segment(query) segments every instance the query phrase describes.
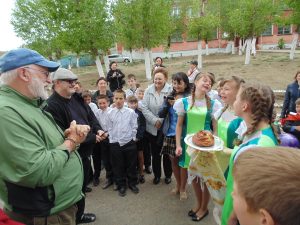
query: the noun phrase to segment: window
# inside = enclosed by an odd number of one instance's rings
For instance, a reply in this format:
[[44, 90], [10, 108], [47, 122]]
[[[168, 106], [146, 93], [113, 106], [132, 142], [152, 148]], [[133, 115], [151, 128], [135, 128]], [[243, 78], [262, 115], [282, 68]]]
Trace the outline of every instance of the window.
[[287, 34], [291, 34], [291, 26], [289, 25], [285, 26], [278, 26], [278, 34], [283, 35]]
[[273, 34], [273, 26], [271, 25], [269, 25], [264, 31], [262, 34], [262, 36], [272, 36]]
[[180, 15], [180, 11], [179, 7], [173, 7], [172, 14], [172, 16], [178, 17]]
[[178, 42], [183, 42], [183, 40], [181, 32], [175, 32], [171, 37], [171, 43]]
[[187, 14], [188, 18], [192, 18], [193, 14], [192, 8], [190, 6], [187, 10]]
[[212, 32], [212, 40], [217, 39], [218, 39], [218, 29], [217, 29], [213, 31]]

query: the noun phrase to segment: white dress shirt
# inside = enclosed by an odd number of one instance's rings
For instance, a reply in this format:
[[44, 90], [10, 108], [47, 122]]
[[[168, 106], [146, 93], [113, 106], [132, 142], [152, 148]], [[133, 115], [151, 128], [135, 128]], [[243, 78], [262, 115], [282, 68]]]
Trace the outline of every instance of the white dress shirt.
[[108, 114], [111, 110], [110, 106], [109, 108], [108, 106], [105, 110], [97, 109], [97, 110], [95, 114], [96, 117], [98, 121], [101, 126], [103, 131], [108, 131], [107, 118], [108, 120]]
[[123, 107], [119, 109], [115, 107], [110, 110], [108, 114], [107, 121], [108, 130], [109, 138], [110, 143], [119, 143], [121, 147], [122, 146], [126, 144], [132, 140], [136, 140], [137, 128], [138, 128], [137, 119], [138, 118], [137, 114], [133, 110], [129, 108]]

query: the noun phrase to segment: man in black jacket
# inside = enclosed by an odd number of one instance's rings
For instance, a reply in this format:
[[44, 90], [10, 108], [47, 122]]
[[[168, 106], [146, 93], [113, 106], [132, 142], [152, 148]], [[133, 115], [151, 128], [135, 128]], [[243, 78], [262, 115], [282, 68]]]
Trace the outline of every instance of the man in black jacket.
[[[87, 185], [89, 180], [89, 175], [91, 168], [91, 157], [94, 146], [97, 142], [103, 140], [106, 134], [102, 130], [102, 129], [94, 115], [89, 106], [85, 104], [83, 99], [80, 94], [75, 92], [75, 85], [78, 77], [69, 70], [63, 68], [59, 68], [53, 75], [52, 78], [54, 85], [54, 91], [47, 101], [48, 105], [46, 109], [49, 113], [50, 112], [58, 125], [62, 130], [66, 130], [71, 122], [71, 121], [75, 120], [78, 124], [89, 125], [91, 129], [87, 136], [85, 141], [80, 146], [78, 150], [82, 160], [84, 176], [83, 189], [81, 190], [85, 193], [87, 189]], [[78, 223], [82, 223], [93, 222], [96, 218], [94, 214], [83, 214], [84, 206], [79, 206], [79, 212], [77, 218]]]

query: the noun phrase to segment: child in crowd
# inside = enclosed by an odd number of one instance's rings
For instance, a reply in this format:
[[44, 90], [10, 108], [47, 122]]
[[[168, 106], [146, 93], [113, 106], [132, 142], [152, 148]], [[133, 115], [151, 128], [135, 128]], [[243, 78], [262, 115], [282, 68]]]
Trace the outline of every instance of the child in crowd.
[[[221, 101], [220, 100], [219, 94], [217, 90], [212, 89], [213, 85], [212, 85], [209, 90], [208, 93], [207, 93], [210, 98], [210, 99], [215, 100]], [[207, 72], [214, 78], [212, 79], [216, 80], [214, 73], [210, 72]]]
[[81, 82], [77, 81], [76, 81], [75, 85], [74, 89], [75, 87], [75, 92], [78, 93], [82, 93], [83, 92], [83, 88]]
[[[149, 143], [145, 141], [144, 144], [143, 150], [144, 161], [145, 171], [147, 174], [151, 174], [152, 173], [151, 162], [151, 155], [150, 150]], [[135, 97], [137, 98], [138, 102], [138, 109], [141, 110], [142, 106], [143, 103], [142, 103], [144, 95], [145, 89], [141, 87], [138, 87], [136, 92], [135, 93]]]
[[126, 96], [124, 91], [119, 89], [114, 92], [114, 101], [115, 107], [108, 113], [107, 124], [107, 128], [109, 136], [110, 147], [112, 159], [112, 164], [113, 172], [120, 196], [125, 196], [126, 194], [127, 182], [129, 187], [133, 193], [138, 193], [139, 189], [136, 187], [137, 181], [137, 175], [136, 171], [137, 165], [137, 154], [136, 143], [135, 143], [138, 125], [137, 124], [137, 114], [131, 109], [124, 106]]
[[[105, 139], [99, 143], [100, 147], [101, 158], [102, 158], [106, 172], [106, 180], [102, 187], [102, 189], [106, 189], [113, 184], [114, 179], [113, 178], [113, 173], [111, 161], [111, 154], [109, 144], [109, 138]], [[96, 117], [99, 123], [105, 132], [109, 131], [108, 130], [108, 126], [107, 123], [108, 115], [111, 110], [109, 106], [110, 102], [109, 97], [106, 95], [99, 95], [97, 98], [97, 104], [99, 108], [95, 114]], [[95, 170], [94, 181], [99, 179], [100, 172], [101, 168], [97, 165], [94, 164]]]
[[[214, 77], [209, 73], [200, 72], [195, 78], [195, 84], [190, 97], [179, 99], [174, 103], [174, 108], [178, 116], [176, 131], [176, 155], [180, 157], [179, 162], [179, 166], [185, 168], [189, 168], [190, 158], [186, 152], [186, 146], [183, 142], [183, 138], [188, 134], [196, 133], [200, 130], [211, 130], [211, 124], [215, 133], [216, 129], [216, 121], [212, 115], [221, 108], [221, 104], [217, 101], [210, 99], [208, 93], [214, 83]], [[196, 196], [197, 206], [193, 209], [189, 211], [188, 215], [191, 216], [193, 221], [199, 221], [208, 215], [209, 192], [205, 184], [203, 185], [204, 189], [201, 188], [200, 179], [196, 178], [193, 181], [193, 188]]]
[[127, 77], [127, 84], [129, 89], [125, 90], [126, 95], [126, 99], [127, 98], [132, 95], [136, 95], [135, 94], [139, 85], [137, 83], [136, 78], [134, 74], [129, 74]]
[[233, 171], [234, 185], [232, 194], [233, 200], [233, 207], [240, 225], [300, 225], [300, 219], [299, 208], [300, 206], [300, 192], [299, 188], [300, 184], [300, 166], [299, 162], [300, 154], [299, 150], [288, 148], [279, 147], [273, 148], [262, 148], [252, 147], [243, 153], [235, 160]]
[[138, 87], [135, 93], [135, 95], [138, 100], [138, 108], [141, 108], [142, 101], [144, 96], [145, 89], [141, 88], [143, 87]]
[[221, 89], [222, 91], [223, 82], [225, 79], [221, 77], [222, 78], [218, 78], [216, 84], [216, 90], [218, 94], [219, 95], [215, 98], [221, 102], [221, 104], [223, 104], [221, 96]]
[[194, 60], [193, 60], [191, 61], [190, 62], [190, 67], [187, 73], [188, 78], [189, 80], [190, 88], [193, 88], [194, 84], [194, 82], [196, 75], [200, 73], [200, 70], [196, 67], [198, 67], [198, 61]]
[[142, 113], [138, 108], [138, 101], [136, 97], [132, 95], [128, 97], [127, 98], [127, 103], [129, 108], [133, 109], [138, 116], [137, 121], [138, 121], [138, 125], [136, 137], [136, 142], [138, 154], [138, 159], [139, 177], [139, 181], [140, 183], [144, 183], [145, 182], [144, 173], [144, 154], [143, 154], [145, 142], [144, 137], [144, 135], [146, 127], [146, 122], [145, 118]]
[[233, 202], [231, 194], [233, 190], [234, 181], [233, 179], [232, 170], [235, 162], [241, 153], [253, 146], [272, 147], [278, 145], [278, 140], [272, 123], [275, 98], [273, 91], [269, 87], [256, 84], [257, 85], [242, 85], [240, 88], [233, 106], [235, 115], [241, 117], [246, 123], [247, 130], [242, 138], [242, 143], [236, 148], [235, 148], [231, 154], [229, 165], [229, 170], [227, 180], [226, 194], [225, 201], [222, 213], [222, 225], [233, 224], [237, 224], [237, 218], [235, 213], [233, 210]]
[[82, 92], [82, 96], [84, 100], [85, 103], [90, 106], [90, 107], [94, 114], [96, 114], [96, 113], [98, 109], [97, 105], [96, 104], [92, 102], [92, 95], [90, 91], [86, 90]]
[[283, 130], [288, 133], [295, 135], [300, 142], [300, 98], [298, 98], [295, 103], [296, 107], [296, 113], [291, 112], [287, 117], [282, 119], [281, 122]]
[[218, 136], [223, 140], [226, 147], [232, 149], [234, 148], [234, 142], [238, 135], [236, 132], [242, 121], [242, 118], [235, 116], [233, 109], [233, 105], [236, 99], [237, 94], [241, 85], [246, 82], [244, 80], [233, 75], [230, 79], [223, 80], [220, 85], [222, 89], [220, 93], [222, 100], [225, 105], [223, 108], [216, 112], [214, 116], [218, 122], [217, 131]]
[[187, 169], [178, 165], [180, 159], [176, 155], [175, 150], [176, 152], [176, 137], [175, 139], [176, 131], [176, 126], [178, 117], [173, 107], [176, 100], [180, 98], [187, 97], [190, 93], [190, 87], [189, 80], [186, 74], [182, 72], [178, 72], [172, 76], [172, 81], [173, 91], [165, 99], [163, 105], [158, 114], [160, 118], [164, 118], [163, 127], [162, 129], [165, 136], [164, 139], [161, 154], [165, 154], [169, 156], [172, 164], [172, 168], [176, 181], [176, 186], [171, 192], [172, 195], [180, 194], [180, 200], [184, 200], [187, 199], [186, 187], [187, 181]]

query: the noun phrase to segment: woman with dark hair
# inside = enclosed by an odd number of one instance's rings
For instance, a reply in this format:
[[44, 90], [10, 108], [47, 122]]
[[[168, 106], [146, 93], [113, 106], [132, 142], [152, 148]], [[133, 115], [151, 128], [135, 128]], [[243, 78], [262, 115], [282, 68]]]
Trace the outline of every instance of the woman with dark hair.
[[112, 61], [109, 66], [110, 69], [107, 74], [107, 80], [109, 83], [109, 87], [111, 91], [112, 92], [113, 92], [118, 89], [122, 89], [124, 84], [125, 84], [125, 79], [124, 81], [125, 75], [120, 71], [122, 70], [117, 69], [117, 63], [114, 61]]
[[[154, 71], [154, 83], [149, 86], [145, 91], [143, 100], [141, 106], [143, 114], [146, 120], [146, 131], [145, 136], [149, 143], [152, 156], [152, 164], [154, 176], [153, 184], [157, 185], [160, 181], [161, 177], [161, 156], [160, 154], [162, 146], [162, 138], [159, 138], [163, 136], [162, 133], [161, 128], [163, 120], [162, 118], [159, 118], [158, 113], [163, 102], [165, 97], [172, 91], [171, 85], [167, 84], [168, 76], [167, 69], [159, 68]], [[163, 162], [165, 177], [165, 183], [168, 184], [171, 182], [172, 170], [171, 163], [169, 157], [163, 156]]]
[[93, 94], [92, 98], [92, 102], [96, 104], [97, 106], [97, 97], [100, 95], [106, 95], [109, 99], [111, 105], [113, 102], [113, 93], [109, 90], [107, 90], [107, 81], [104, 77], [100, 77], [96, 82], [97, 87], [97, 91]]
[[296, 114], [296, 110], [295, 103], [296, 101], [300, 96], [299, 84], [300, 80], [300, 71], [297, 71], [297, 72], [294, 77], [294, 82], [288, 85], [286, 90], [285, 97], [282, 110], [281, 113], [281, 118], [285, 118], [291, 112], [295, 112]]
[[160, 118], [164, 118], [163, 128], [162, 129], [165, 136], [164, 139], [161, 154], [168, 155], [171, 161], [173, 173], [176, 180], [176, 185], [174, 189], [172, 189], [171, 194], [175, 195], [180, 193], [180, 200], [184, 200], [187, 199], [186, 187], [187, 181], [187, 169], [185, 168], [179, 167], [179, 157], [175, 155], [176, 147], [176, 128], [178, 116], [173, 108], [174, 103], [177, 99], [187, 97], [190, 93], [190, 88], [188, 76], [184, 72], [179, 72], [172, 75], [172, 82], [173, 88], [172, 92], [165, 98], [164, 103], [158, 114]]
[[155, 63], [152, 70], [152, 74], [154, 74], [154, 71], [158, 68], [162, 67], [165, 68], [165, 66], [163, 64], [163, 59], [160, 57], [156, 57], [155, 59]]

